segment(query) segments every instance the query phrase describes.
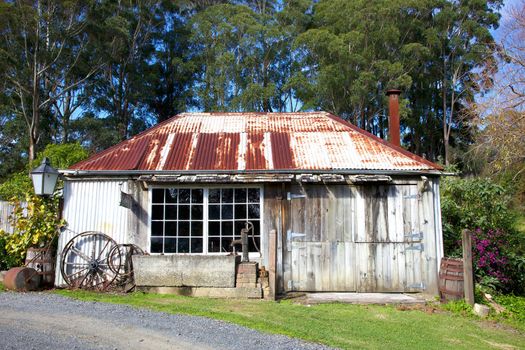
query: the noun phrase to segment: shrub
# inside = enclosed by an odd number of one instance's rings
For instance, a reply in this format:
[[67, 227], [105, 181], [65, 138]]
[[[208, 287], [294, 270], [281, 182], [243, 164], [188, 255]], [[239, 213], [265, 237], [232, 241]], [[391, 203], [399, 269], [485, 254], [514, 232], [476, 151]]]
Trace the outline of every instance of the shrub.
[[505, 307], [508, 313], [510, 313], [510, 317], [515, 319], [521, 322], [525, 322], [525, 297], [521, 297], [513, 295], [498, 295], [495, 297], [495, 301]]
[[5, 233], [0, 230], [0, 270], [7, 270], [18, 265], [19, 259], [16, 258], [9, 254], [8, 253], [6, 249], [7, 240], [7, 236]]
[[510, 235], [514, 230], [515, 217], [510, 207], [511, 198], [505, 188], [489, 179], [463, 179], [456, 177], [447, 177], [442, 180], [441, 195], [445, 255], [452, 256], [461, 256], [460, 236], [463, 229], [475, 230], [480, 229], [484, 231], [498, 229]]
[[462, 179], [458, 177], [447, 177], [442, 180], [441, 194], [444, 246], [446, 256], [462, 256], [460, 235], [463, 229], [468, 229], [474, 232], [473, 239], [473, 253], [477, 282], [489, 289], [495, 289], [520, 294], [525, 292], [525, 236], [516, 229], [516, 214], [511, 208], [511, 198], [510, 191], [492, 180], [476, 178]]
[[26, 206], [19, 200], [13, 200], [14, 209], [9, 219], [13, 229], [13, 234], [0, 233], [1, 238], [4, 243], [3, 249], [5, 250], [6, 256], [3, 264], [13, 266], [18, 266], [22, 265], [28, 248], [41, 246], [49, 242], [55, 237], [60, 226], [64, 225], [64, 221], [59, 218], [59, 199], [56, 197], [44, 198], [28, 194], [25, 199]]
[[485, 231], [478, 229], [472, 233], [473, 243], [473, 254], [475, 273], [478, 283], [489, 289], [498, 289], [502, 287], [508, 286], [510, 281], [508, 271], [509, 267], [508, 258], [505, 253], [505, 233], [501, 230], [489, 230]]
[[457, 300], [455, 301], [450, 301], [445, 304], [442, 305], [442, 308], [448, 311], [466, 316], [469, 315], [473, 315], [473, 310], [472, 306], [468, 304], [465, 300]]
[[72, 143], [70, 144], [62, 144], [58, 145], [52, 144], [48, 145], [43, 151], [38, 154], [36, 159], [32, 164], [28, 164], [26, 169], [17, 173], [12, 174], [8, 179], [8, 180], [0, 184], [0, 200], [11, 200], [15, 198], [19, 200], [24, 200], [26, 194], [33, 193], [33, 186], [29, 174], [32, 168], [36, 167], [42, 160], [45, 157], [49, 158], [53, 167], [60, 169], [66, 168], [88, 157], [88, 153], [79, 143]]

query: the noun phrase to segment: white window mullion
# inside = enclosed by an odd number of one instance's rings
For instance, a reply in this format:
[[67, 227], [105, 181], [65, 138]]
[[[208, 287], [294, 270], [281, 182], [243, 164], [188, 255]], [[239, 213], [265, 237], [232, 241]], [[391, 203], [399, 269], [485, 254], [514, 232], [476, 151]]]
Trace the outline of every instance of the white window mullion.
[[208, 201], [208, 194], [209, 192], [207, 187], [203, 188], [203, 254], [208, 254]]

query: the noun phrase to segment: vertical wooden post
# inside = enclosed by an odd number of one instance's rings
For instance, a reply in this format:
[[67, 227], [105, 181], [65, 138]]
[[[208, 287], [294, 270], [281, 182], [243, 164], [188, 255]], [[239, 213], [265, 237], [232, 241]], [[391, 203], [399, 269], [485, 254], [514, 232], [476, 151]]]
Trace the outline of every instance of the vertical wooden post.
[[473, 274], [472, 251], [472, 236], [470, 230], [463, 230], [462, 233], [463, 262], [464, 288], [464, 294], [465, 300], [469, 305], [474, 305], [474, 287]]
[[275, 300], [276, 298], [276, 280], [277, 248], [277, 237], [276, 230], [272, 229], [269, 233], [269, 279], [270, 295], [270, 299]]

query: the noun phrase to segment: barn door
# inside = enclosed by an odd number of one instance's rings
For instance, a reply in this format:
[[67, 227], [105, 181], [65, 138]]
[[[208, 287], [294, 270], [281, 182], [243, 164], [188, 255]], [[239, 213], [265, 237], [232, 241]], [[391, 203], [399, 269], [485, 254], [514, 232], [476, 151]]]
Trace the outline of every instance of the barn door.
[[290, 271], [288, 279], [285, 283], [285, 288], [289, 291], [355, 291], [355, 270], [354, 247], [351, 234], [354, 221], [352, 220], [353, 192], [348, 186], [334, 186], [312, 185], [305, 187], [297, 185], [292, 187], [288, 196], [289, 214], [286, 236], [285, 258], [288, 259]]
[[361, 187], [359, 201], [363, 206], [360, 210], [364, 217], [363, 222], [357, 230], [355, 237], [358, 275], [357, 290], [363, 292], [396, 292], [419, 291], [424, 289], [425, 285], [423, 280], [422, 257], [424, 253], [423, 234], [420, 222], [420, 196], [416, 185], [376, 185]]

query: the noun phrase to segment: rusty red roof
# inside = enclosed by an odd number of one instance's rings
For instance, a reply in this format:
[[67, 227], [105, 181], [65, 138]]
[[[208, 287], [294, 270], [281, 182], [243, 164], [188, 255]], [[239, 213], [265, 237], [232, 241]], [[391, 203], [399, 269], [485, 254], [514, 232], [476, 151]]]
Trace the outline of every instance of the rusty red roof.
[[271, 171], [275, 170], [318, 171], [384, 170], [393, 171], [417, 170], [421, 171], [442, 170], [439, 166], [385, 141], [329, 113], [323, 112], [308, 112], [304, 113], [182, 113], [135, 136], [72, 166], [74, 170], [103, 171], [113, 170], [126, 171], [189, 171], [216, 170], [237, 172], [242, 171]]

